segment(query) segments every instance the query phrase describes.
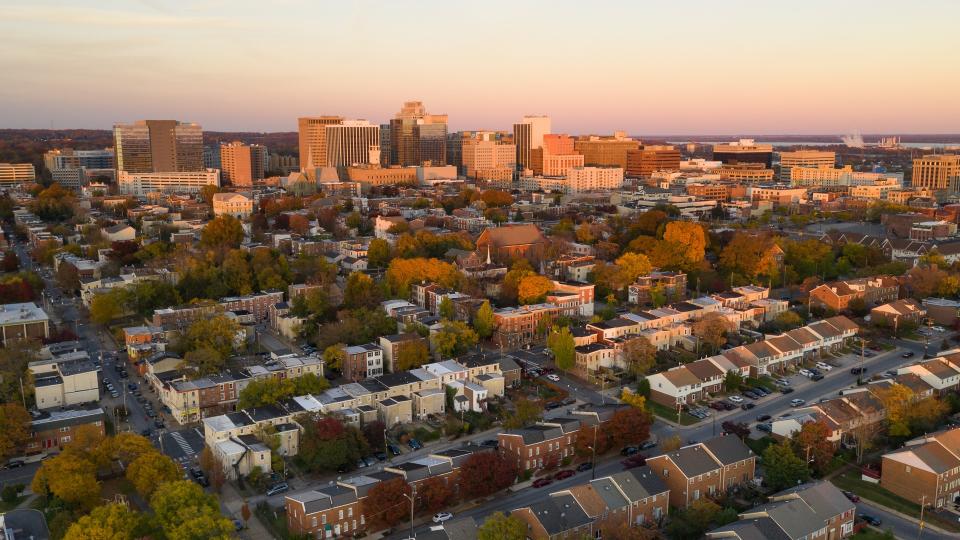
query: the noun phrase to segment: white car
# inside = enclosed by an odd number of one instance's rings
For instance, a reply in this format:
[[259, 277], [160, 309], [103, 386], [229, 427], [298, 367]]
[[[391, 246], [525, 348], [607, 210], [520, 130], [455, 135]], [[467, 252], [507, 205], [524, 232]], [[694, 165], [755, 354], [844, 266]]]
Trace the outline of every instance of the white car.
[[558, 382], [560, 381], [560, 377], [558, 375], [554, 374], [548, 374], [546, 378], [554, 382]]
[[833, 369], [833, 366], [823, 362], [816, 362], [816, 367], [820, 369], [825, 371], [829, 371]]
[[933, 326], [933, 329], [938, 332], [945, 332], [945, 330], [943, 327], [939, 326]]
[[790, 382], [788, 380], [784, 379], [777, 379], [774, 381], [776, 385], [783, 387], [787, 387], [790, 386]]
[[449, 520], [453, 517], [452, 513], [446, 512], [441, 512], [434, 515], [432, 519], [434, 523], [442, 523]]
[[801, 406], [805, 404], [805, 400], [801, 399], [794, 399], [790, 402], [792, 407], [797, 407]]
[[814, 373], [809, 370], [805, 369], [799, 369], [799, 374], [808, 377], [812, 377]]
[[739, 403], [743, 402], [743, 398], [741, 396], [737, 395], [733, 395], [726, 398], [730, 401], [734, 403]]

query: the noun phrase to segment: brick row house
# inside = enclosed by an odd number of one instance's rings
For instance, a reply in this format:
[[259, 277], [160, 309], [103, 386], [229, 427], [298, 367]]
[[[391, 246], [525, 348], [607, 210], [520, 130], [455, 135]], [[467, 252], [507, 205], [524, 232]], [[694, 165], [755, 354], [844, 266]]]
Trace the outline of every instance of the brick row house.
[[832, 282], [817, 286], [809, 292], [811, 306], [818, 306], [838, 312], [848, 309], [850, 301], [861, 298], [868, 306], [892, 302], [898, 298], [900, 287], [899, 281], [895, 277], [889, 276], [876, 276], [874, 277]]
[[909, 501], [918, 503], [922, 501], [934, 508], [947, 508], [960, 497], [960, 427], [927, 435], [907, 442], [898, 450], [883, 455], [880, 483], [883, 488]]
[[760, 538], [771, 540], [836, 540], [853, 535], [856, 509], [855, 505], [847, 499], [839, 489], [828, 482], [821, 481], [802, 485], [771, 495], [767, 503], [739, 514], [739, 520], [722, 526], [706, 533], [705, 537], [709, 539], [729, 539], [748, 540]]
[[105, 426], [106, 416], [104, 411], [100, 406], [74, 409], [44, 411], [33, 417], [30, 423], [29, 437], [24, 446], [26, 455], [44, 452], [49, 453], [57, 453], [75, 439], [78, 429], [84, 426], [91, 426], [101, 437], [106, 436]]
[[574, 456], [576, 439], [581, 426], [581, 419], [570, 417], [557, 417], [545, 422], [539, 422], [530, 426], [498, 434], [499, 447], [505, 454], [514, 458], [521, 472], [559, 465], [564, 458]]
[[750, 449], [737, 437], [730, 435], [713, 438], [706, 441], [686, 446], [674, 451], [648, 458], [646, 464], [664, 483], [670, 490], [670, 504], [679, 508], [685, 508], [700, 498], [718, 496], [726, 493], [735, 486], [752, 481], [755, 475], [756, 457]]

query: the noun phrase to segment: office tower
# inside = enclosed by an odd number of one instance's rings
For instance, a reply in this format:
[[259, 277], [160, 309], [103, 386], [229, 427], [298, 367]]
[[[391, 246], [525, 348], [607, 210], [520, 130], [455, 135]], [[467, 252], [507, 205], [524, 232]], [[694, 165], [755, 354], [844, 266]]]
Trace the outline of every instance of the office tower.
[[574, 142], [575, 150], [584, 156], [584, 166], [609, 167], [618, 167], [622, 169], [626, 169], [626, 155], [629, 150], [637, 150], [640, 146], [640, 141], [627, 137], [624, 132], [618, 131], [612, 136], [594, 136], [582, 137]]
[[390, 122], [390, 164], [404, 166], [418, 166], [426, 162], [436, 165], [446, 165], [447, 119], [447, 114], [433, 115], [427, 113], [421, 101], [404, 102], [401, 109]]
[[496, 134], [492, 132], [476, 132], [473, 137], [462, 141], [462, 158], [466, 176], [474, 179], [495, 181], [501, 184], [512, 181], [515, 168], [516, 150], [514, 144], [501, 144]]
[[195, 123], [185, 123], [173, 120], [143, 120], [128, 124], [115, 124], [114, 130], [116, 169], [131, 172], [182, 172], [203, 170], [203, 134], [201, 126]]
[[791, 151], [779, 152], [780, 160], [780, 168], [779, 179], [786, 181], [791, 181], [791, 169], [795, 167], [810, 168], [835, 168], [836, 156], [835, 152], [814, 150], [800, 150], [798, 151]]
[[648, 178], [656, 171], [673, 170], [679, 170], [681, 157], [680, 151], [670, 145], [645, 145], [635, 150], [628, 150], [626, 154], [626, 174], [631, 177]]
[[514, 139], [514, 143], [516, 147], [516, 162], [519, 170], [530, 168], [531, 162], [531, 150], [542, 147], [544, 136], [551, 132], [551, 121], [549, 116], [537, 116], [529, 115], [524, 117], [519, 123], [515, 123], [513, 127]]
[[[462, 148], [464, 140], [472, 136], [473, 132], [459, 131], [458, 132], [448, 133], [446, 147], [446, 163], [457, 167], [458, 174], [465, 175], [465, 167], [463, 161]], [[382, 147], [382, 153], [384, 151]]]
[[568, 135], [546, 134], [543, 138], [543, 145], [539, 148], [532, 148], [530, 152], [530, 167], [535, 175], [564, 177], [571, 168], [584, 166], [584, 156], [574, 151], [574, 139]]
[[299, 170], [299, 161], [297, 157], [288, 155], [283, 155], [276, 153], [269, 154], [269, 163], [266, 169], [272, 172], [279, 172], [285, 175]]
[[911, 183], [914, 188], [924, 188], [936, 191], [947, 191], [953, 193], [960, 192], [958, 188], [960, 181], [960, 155], [946, 154], [948, 155], [928, 155], [913, 160], [912, 178]]
[[726, 164], [734, 165], [745, 163], [763, 163], [767, 169], [772, 168], [772, 159], [773, 149], [772, 145], [766, 144], [758, 144], [752, 139], [740, 139], [739, 141], [723, 144], [717, 144], [713, 146], [713, 160], [720, 161]]
[[207, 185], [220, 186], [220, 176], [218, 170], [211, 169], [204, 171], [167, 172], [132, 173], [124, 170], [119, 171], [117, 180], [120, 193], [143, 197], [152, 192], [175, 193], [198, 193], [202, 187]]
[[363, 120], [344, 120], [339, 124], [326, 126], [325, 130], [326, 146], [326, 166], [333, 167], [350, 166], [356, 164], [379, 164], [381, 160], [380, 155], [380, 127]]
[[380, 124], [380, 140], [381, 162], [382, 167], [390, 165], [392, 157], [392, 151], [391, 130], [389, 122], [388, 124]]
[[234, 142], [220, 145], [221, 178], [222, 182], [231, 184], [235, 186], [251, 186], [264, 178], [264, 172], [267, 165], [267, 148], [258, 144], [246, 145], [239, 141]]
[[330, 125], [337, 125], [343, 122], [343, 117], [335, 116], [321, 116], [317, 117], [304, 117], [298, 118], [300, 164], [301, 170], [305, 171], [327, 166], [326, 158], [327, 154], [326, 145], [326, 127]]
[[99, 169], [111, 169], [115, 167], [114, 152], [112, 148], [100, 150], [75, 150], [71, 148], [65, 148], [50, 150], [44, 154], [44, 164], [47, 169], [51, 171], [58, 169], [76, 169], [80, 168]]
[[24, 182], [31, 182], [35, 181], [35, 170], [33, 164], [29, 163], [9, 164], [11, 163], [0, 163], [0, 184], [16, 184]]
[[205, 145], [203, 148], [203, 160], [204, 168], [213, 169], [222, 169], [221, 157], [220, 144], [215, 144], [213, 145]]

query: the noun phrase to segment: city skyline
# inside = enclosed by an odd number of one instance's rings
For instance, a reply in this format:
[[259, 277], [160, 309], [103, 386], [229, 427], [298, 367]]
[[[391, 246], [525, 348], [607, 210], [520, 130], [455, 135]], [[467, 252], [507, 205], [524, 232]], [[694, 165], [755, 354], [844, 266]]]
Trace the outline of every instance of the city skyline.
[[960, 13], [960, 4], [930, 1], [906, 12], [898, 2], [810, 2], [780, 6], [748, 2], [691, 2], [678, 6], [611, 2], [585, 9], [575, 3], [490, 3], [479, 9], [439, 2], [399, 5], [375, 2], [316, 6], [293, 1], [274, 3], [268, 12], [251, 3], [208, 1], [172, 9], [148, 1], [135, 4], [39, 1], [26, 5], [0, 4], [0, 29], [8, 43], [0, 52], [0, 66], [17, 84], [0, 86], [0, 128], [108, 128], [126, 118], [178, 118], [198, 123], [213, 131], [296, 131], [298, 117], [331, 114], [386, 124], [403, 101], [421, 100], [429, 110], [449, 114], [449, 129], [508, 129], [525, 114], [549, 114], [558, 133], [700, 134], [956, 133], [960, 124], [960, 102], [952, 98], [960, 87], [960, 76], [947, 67], [960, 47], [949, 25]]

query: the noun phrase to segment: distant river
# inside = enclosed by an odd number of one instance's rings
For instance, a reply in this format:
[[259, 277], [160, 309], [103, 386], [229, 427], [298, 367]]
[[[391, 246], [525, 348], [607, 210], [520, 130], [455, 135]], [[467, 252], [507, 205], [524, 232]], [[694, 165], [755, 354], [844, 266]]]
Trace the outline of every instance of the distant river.
[[[775, 141], [757, 140], [756, 143], [766, 144], [770, 144], [776, 147], [791, 146], [830, 146], [843, 144], [839, 137], [836, 142], [812, 141]], [[954, 143], [948, 144], [937, 142], [904, 142], [899, 146], [907, 148], [942, 148], [946, 146], [960, 146], [960, 143]], [[728, 139], [721, 141], [711, 141], [707, 140], [695, 141], [667, 141], [668, 144], [684, 144], [688, 142], [700, 142], [704, 143], [719, 142], [728, 142]], [[868, 146], [875, 146], [877, 143], [867, 143]]]

